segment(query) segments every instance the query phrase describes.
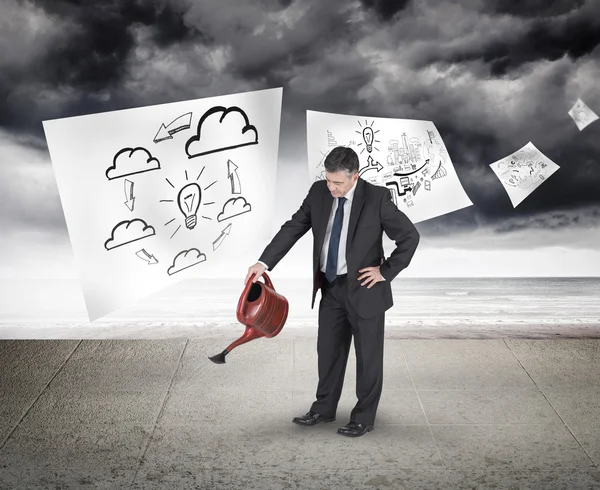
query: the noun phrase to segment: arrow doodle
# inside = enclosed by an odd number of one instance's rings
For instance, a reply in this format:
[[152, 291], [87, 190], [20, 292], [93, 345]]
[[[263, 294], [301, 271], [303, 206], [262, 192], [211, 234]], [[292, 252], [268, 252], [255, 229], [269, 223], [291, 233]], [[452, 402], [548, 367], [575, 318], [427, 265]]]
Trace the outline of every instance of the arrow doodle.
[[180, 131], [189, 129], [191, 126], [192, 113], [190, 112], [177, 118], [168, 125], [162, 124], [161, 125], [155, 137], [154, 138], [154, 142], [157, 143], [173, 138], [173, 134], [174, 134]]
[[363, 176], [362, 175], [370, 170], [374, 169], [378, 172], [379, 172], [383, 169], [383, 165], [379, 162], [374, 160], [370, 155], [367, 160], [369, 164], [359, 171], [359, 176]]
[[231, 230], [232, 224], [230, 223], [227, 227], [223, 229], [220, 235], [213, 243], [213, 251], [217, 251], [215, 250], [221, 245], [225, 238], [229, 234]]
[[237, 173], [238, 168], [236, 164], [230, 160], [227, 161], [228, 169], [228, 176], [231, 182], [231, 190], [232, 194], [241, 194], [241, 185], [239, 177]]
[[134, 204], [135, 198], [133, 194], [134, 184], [135, 183], [127, 179], [125, 179], [124, 182], [124, 189], [126, 200], [125, 204], [131, 212], [132, 211], [134, 210]]
[[148, 253], [145, 249], [142, 249], [135, 253], [139, 258], [145, 261], [150, 265], [157, 264], [158, 260], [152, 255]]

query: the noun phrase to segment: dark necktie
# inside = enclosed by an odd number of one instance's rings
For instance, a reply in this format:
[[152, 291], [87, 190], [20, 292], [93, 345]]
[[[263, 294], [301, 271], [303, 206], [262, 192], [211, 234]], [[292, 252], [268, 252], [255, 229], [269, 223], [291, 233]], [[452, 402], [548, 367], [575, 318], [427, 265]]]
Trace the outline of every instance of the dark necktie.
[[343, 220], [345, 197], [340, 197], [338, 200], [338, 205], [333, 222], [328, 251], [325, 276], [329, 282], [333, 282], [337, 276], [338, 253]]

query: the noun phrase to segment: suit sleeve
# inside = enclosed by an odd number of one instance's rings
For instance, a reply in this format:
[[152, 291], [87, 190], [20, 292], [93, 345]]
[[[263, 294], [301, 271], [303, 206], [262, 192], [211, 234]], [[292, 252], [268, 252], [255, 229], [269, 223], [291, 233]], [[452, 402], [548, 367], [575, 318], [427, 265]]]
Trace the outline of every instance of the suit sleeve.
[[408, 266], [415, 252], [420, 239], [420, 235], [414, 225], [406, 215], [396, 207], [392, 201], [391, 194], [386, 191], [383, 195], [380, 210], [380, 216], [382, 227], [389, 238], [395, 242], [396, 247], [388, 258], [381, 264], [380, 269], [381, 275], [388, 281], [392, 280], [404, 269]]
[[267, 246], [258, 260], [269, 266], [267, 267], [272, 271], [277, 264], [289, 251], [293, 246], [311, 227], [311, 212], [310, 208], [311, 194], [313, 189], [312, 187], [299, 208], [288, 221], [284, 223], [278, 232]]

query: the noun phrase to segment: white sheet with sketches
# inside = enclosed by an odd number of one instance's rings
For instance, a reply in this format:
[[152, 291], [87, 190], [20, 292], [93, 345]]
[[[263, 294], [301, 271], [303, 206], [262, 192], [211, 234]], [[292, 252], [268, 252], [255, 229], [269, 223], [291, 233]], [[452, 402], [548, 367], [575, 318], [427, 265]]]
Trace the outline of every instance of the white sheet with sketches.
[[47, 121], [43, 123], [73, 250], [79, 271], [90, 320], [96, 319], [181, 279], [218, 275], [223, 268], [239, 267], [241, 283], [249, 264], [255, 261], [271, 232], [278, 147], [282, 89], [272, 89]]
[[472, 205], [459, 180], [441, 137], [433, 123], [429, 121], [366, 117], [307, 111], [307, 137], [309, 172], [311, 181], [325, 178], [324, 159], [335, 146], [346, 146], [356, 150], [360, 161], [360, 177], [373, 184], [388, 187], [396, 205], [415, 223], [439, 216]]
[[514, 208], [518, 205], [535, 190], [560, 167], [548, 158], [533, 145], [530, 141], [523, 147], [510, 155], [491, 164], [490, 166], [501, 182], [507, 193]]

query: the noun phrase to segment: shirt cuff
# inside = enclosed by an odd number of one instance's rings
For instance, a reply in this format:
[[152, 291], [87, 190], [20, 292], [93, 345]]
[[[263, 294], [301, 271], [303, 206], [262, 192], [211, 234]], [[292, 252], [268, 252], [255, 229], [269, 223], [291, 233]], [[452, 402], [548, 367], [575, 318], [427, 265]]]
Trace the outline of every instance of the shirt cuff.
[[259, 260], [257, 262], [265, 266], [266, 269], [269, 270], [269, 266], [263, 262]]

